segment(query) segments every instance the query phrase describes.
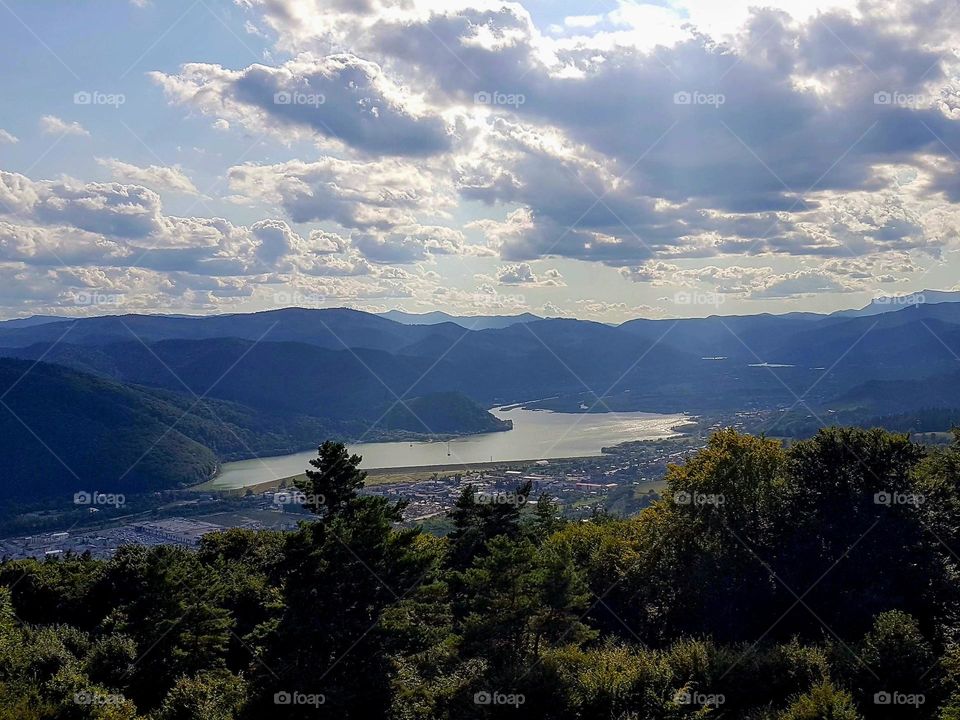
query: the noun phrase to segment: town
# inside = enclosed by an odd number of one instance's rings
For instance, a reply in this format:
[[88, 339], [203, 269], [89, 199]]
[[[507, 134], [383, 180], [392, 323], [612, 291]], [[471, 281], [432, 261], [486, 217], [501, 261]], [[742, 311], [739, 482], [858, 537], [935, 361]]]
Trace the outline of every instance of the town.
[[[407, 502], [403, 515], [406, 524], [422, 524], [426, 530], [443, 534], [445, 517], [467, 485], [472, 487], [480, 501], [496, 502], [499, 497], [529, 481], [531, 485], [530, 503], [546, 493], [569, 519], [584, 519], [602, 511], [622, 515], [633, 514], [657, 499], [668, 463], [678, 463], [703, 444], [699, 438], [686, 436], [660, 440], [638, 441], [604, 449], [602, 456], [512, 463], [496, 468], [442, 470], [433, 472], [384, 474], [372, 473], [363, 492]], [[69, 553], [104, 558], [110, 557], [122, 544], [152, 545], [167, 544], [194, 548], [205, 534], [236, 527], [254, 530], [292, 530], [312, 516], [301, 507], [302, 499], [291, 477], [262, 492], [206, 493], [179, 491], [175, 500], [130, 518], [108, 519], [94, 527], [79, 526], [0, 539], [0, 558], [55, 558]]]

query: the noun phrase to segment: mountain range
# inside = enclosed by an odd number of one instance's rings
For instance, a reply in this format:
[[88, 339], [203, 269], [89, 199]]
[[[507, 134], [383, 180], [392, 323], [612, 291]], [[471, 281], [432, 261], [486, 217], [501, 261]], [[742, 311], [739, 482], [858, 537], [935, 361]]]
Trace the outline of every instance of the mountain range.
[[[348, 440], [472, 433], [508, 429], [483, 408], [511, 403], [562, 411], [634, 410], [713, 413], [810, 407], [817, 412], [892, 416], [927, 408], [960, 409], [960, 294], [927, 292], [910, 300], [877, 301], [859, 311], [819, 314], [728, 316], [673, 320], [635, 319], [616, 326], [581, 320], [529, 316], [487, 317], [471, 330], [467, 319], [436, 315], [391, 318], [348, 309], [283, 309], [256, 313], [206, 316], [122, 315], [74, 319], [40, 318], [0, 322], [0, 410], [7, 466], [3, 485], [9, 493], [61, 492], [85, 482], [105, 491], [180, 486], [208, 478], [222, 460], [305, 450], [329, 436]], [[118, 473], [146, 453], [133, 471]]]

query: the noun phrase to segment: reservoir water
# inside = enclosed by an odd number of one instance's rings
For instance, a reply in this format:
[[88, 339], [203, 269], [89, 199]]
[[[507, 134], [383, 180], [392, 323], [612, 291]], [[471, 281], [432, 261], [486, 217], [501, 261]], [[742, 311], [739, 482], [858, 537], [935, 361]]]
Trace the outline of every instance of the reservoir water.
[[[674, 428], [689, 422], [690, 418], [682, 414], [662, 414], [639, 412], [597, 413], [559, 413], [513, 407], [490, 410], [498, 418], [513, 420], [513, 430], [468, 436], [445, 442], [381, 442], [352, 444], [349, 449], [363, 457], [362, 469], [393, 468], [463, 464], [497, 461], [532, 460], [599, 455], [602, 447], [627, 441], [663, 438], [676, 434]], [[225, 463], [217, 477], [206, 487], [223, 489], [243, 487], [299, 474], [308, 468], [308, 461], [316, 456], [316, 450], [287, 455]]]

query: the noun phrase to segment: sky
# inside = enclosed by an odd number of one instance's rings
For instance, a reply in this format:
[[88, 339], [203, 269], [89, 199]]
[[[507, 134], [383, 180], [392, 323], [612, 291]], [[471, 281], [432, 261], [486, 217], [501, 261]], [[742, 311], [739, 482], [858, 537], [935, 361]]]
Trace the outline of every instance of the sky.
[[855, 2], [678, 0], [528, 0], [524, 2], [417, 0], [0, 0], [0, 317], [148, 312], [245, 312], [293, 305], [462, 314], [534, 314], [620, 322], [628, 319], [833, 310], [866, 305], [872, 298], [960, 286], [960, 4], [956, 0]]

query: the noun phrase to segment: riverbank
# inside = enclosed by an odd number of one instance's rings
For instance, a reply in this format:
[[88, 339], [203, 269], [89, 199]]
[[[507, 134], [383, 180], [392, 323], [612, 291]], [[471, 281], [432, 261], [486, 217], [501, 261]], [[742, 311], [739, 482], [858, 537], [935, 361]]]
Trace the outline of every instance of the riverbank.
[[[447, 476], [474, 471], [503, 471], [529, 467], [531, 463], [538, 462], [534, 459], [473, 463], [451, 463], [413, 467], [378, 468], [366, 470], [368, 478], [365, 485], [371, 486], [396, 483], [414, 483], [429, 479], [434, 475]], [[257, 494], [295, 487], [296, 480], [305, 478], [304, 473], [236, 488], [216, 487], [211, 480], [189, 489], [197, 492], [214, 493], [227, 497], [236, 497], [245, 495], [249, 491], [253, 494]], [[553, 460], [587, 460], [594, 456], [585, 456], [581, 458], [557, 458]]]

